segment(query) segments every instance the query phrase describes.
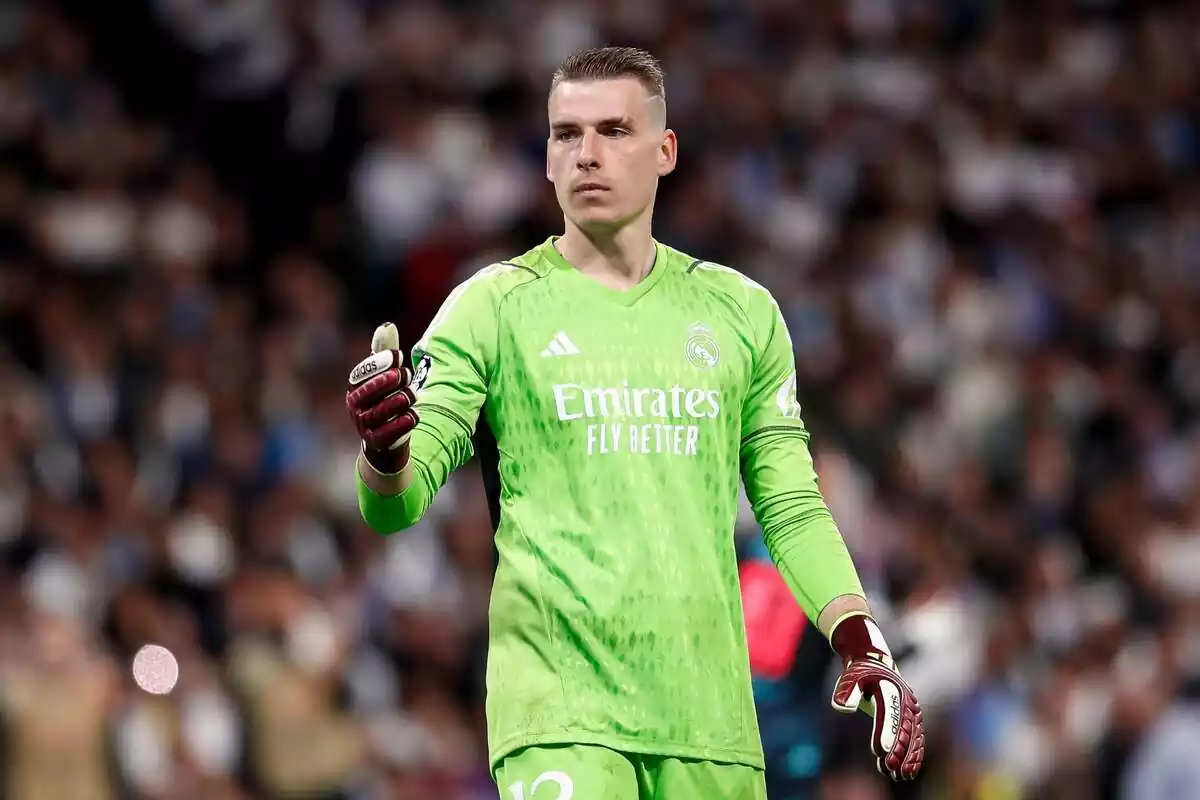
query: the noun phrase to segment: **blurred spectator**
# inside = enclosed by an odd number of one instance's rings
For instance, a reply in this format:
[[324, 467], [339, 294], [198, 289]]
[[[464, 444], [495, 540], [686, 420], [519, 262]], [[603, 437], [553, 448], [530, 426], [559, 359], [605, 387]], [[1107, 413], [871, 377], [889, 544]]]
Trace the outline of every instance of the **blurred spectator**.
[[45, 614], [30, 614], [25, 630], [5, 646], [11, 650], [3, 665], [3, 706], [9, 744], [6, 762], [4, 790], [7, 796], [44, 799], [63, 797], [116, 797], [114, 776], [106, 756], [106, 726], [116, 702], [116, 682], [112, 664], [92, 647], [82, 626], [74, 619]]
[[[757, 683], [773, 798], [920, 796], [1157, 798], [1195, 796], [1200, 626], [1200, 12], [1190, 3], [779, 2], [394, 2], [390, 0], [154, 0], [117, 4], [19, 1], [0, 5], [0, 578], [4, 792], [23, 798], [495, 798], [485, 761], [482, 674], [493, 553], [489, 515], [474, 466], [452, 479], [419, 529], [382, 541], [359, 522], [352, 484], [356, 443], [341, 406], [344, 379], [380, 318], [397, 319], [407, 342], [417, 338], [450, 288], [474, 269], [540, 241], [561, 223], [543, 173], [548, 70], [575, 47], [607, 41], [648, 45], [667, 65], [670, 120], [681, 136], [681, 169], [662, 184], [655, 226], [661, 240], [745, 271], [776, 293], [793, 334], [806, 412], [827, 497], [927, 711], [931, 750], [920, 785], [892, 790], [873, 775], [861, 725], [828, 712], [828, 649], [774, 603], [762, 636], [777, 647]], [[168, 696], [143, 693], [128, 674], [132, 655], [147, 642], [168, 647], [180, 662], [180, 682]], [[736, 530], [749, 575], [762, 558], [752, 514]]]

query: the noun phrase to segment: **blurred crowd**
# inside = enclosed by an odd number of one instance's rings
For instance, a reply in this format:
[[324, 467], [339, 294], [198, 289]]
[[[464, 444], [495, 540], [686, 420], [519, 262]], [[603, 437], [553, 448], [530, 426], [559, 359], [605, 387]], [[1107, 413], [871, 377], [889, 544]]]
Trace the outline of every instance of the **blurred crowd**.
[[[474, 464], [457, 474], [416, 530], [377, 538], [359, 521], [352, 484], [357, 442], [342, 410], [345, 378], [379, 320], [395, 319], [412, 342], [452, 286], [480, 265], [520, 252], [562, 226], [543, 172], [548, 73], [572, 49], [601, 42], [648, 46], [666, 64], [669, 123], [680, 134], [681, 168], [662, 185], [654, 233], [672, 246], [741, 269], [776, 293], [794, 335], [804, 408], [827, 498], [925, 709], [931, 740], [925, 778], [905, 796], [940, 798], [1200, 798], [1200, 59], [1200, 6], [1193, 2], [934, 0], [505, 0], [140, 0], [121, 3], [15, 0], [0, 5], [0, 697], [3, 797], [13, 800], [328, 798], [495, 798], [486, 770], [481, 681], [493, 555], [489, 518]], [[761, 682], [774, 799], [887, 797], [865, 753], [835, 759], [824, 669], [806, 681], [816, 705]], [[168, 647], [180, 662], [180, 684], [167, 696], [138, 690], [128, 664], [144, 643]], [[758, 532], [747, 508], [736, 535], [750, 560]]]

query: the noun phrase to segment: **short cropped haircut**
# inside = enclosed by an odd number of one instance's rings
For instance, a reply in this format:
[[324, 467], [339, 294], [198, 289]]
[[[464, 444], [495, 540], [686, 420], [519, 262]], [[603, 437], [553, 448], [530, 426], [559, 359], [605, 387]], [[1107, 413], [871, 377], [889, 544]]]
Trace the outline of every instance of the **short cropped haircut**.
[[573, 81], [606, 80], [624, 78], [637, 79], [651, 97], [666, 99], [664, 72], [660, 62], [648, 51], [634, 47], [609, 46], [581, 50], [569, 56], [554, 73], [551, 85], [551, 92], [562, 82]]

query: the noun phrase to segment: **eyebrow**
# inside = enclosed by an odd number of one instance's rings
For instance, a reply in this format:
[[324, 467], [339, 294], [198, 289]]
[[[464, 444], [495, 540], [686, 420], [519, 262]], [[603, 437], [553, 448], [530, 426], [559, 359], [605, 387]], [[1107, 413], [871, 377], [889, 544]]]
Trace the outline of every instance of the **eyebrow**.
[[[624, 116], [620, 117], [612, 117], [603, 119], [596, 122], [595, 127], [600, 128], [623, 127], [633, 127], [633, 120], [629, 117]], [[552, 131], [566, 130], [580, 127], [579, 123], [571, 121], [559, 121], [551, 124]]]

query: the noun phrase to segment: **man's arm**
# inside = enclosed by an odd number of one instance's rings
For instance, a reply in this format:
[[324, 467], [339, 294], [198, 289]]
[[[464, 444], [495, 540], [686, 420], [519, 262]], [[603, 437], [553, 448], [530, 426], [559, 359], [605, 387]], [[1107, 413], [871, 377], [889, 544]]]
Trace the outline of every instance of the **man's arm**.
[[387, 534], [406, 529], [420, 520], [453, 470], [465, 463], [473, 454], [472, 435], [485, 399], [496, 354], [499, 290], [492, 279], [502, 268], [494, 266], [481, 271], [453, 290], [414, 349], [412, 385], [416, 398], [415, 409], [420, 418], [406, 444], [407, 456], [391, 469], [375, 467], [364, 451], [356, 462], [356, 482], [360, 513], [374, 531]]
[[870, 613], [859, 577], [843, 539], [818, 487], [818, 479], [808, 445], [808, 435], [801, 426], [782, 424], [764, 428], [743, 438], [741, 451], [742, 473], [748, 496], [763, 533], [764, 541], [777, 568], [809, 618], [828, 637], [837, 621], [849, 612]]
[[777, 307], [765, 292], [751, 319], [760, 323], [755, 333], [759, 348], [742, 418], [741, 469], [748, 497], [763, 532], [765, 544], [785, 581], [809, 617], [828, 638], [836, 621], [851, 611], [869, 612], [862, 585], [843, 539], [819, 489], [818, 478], [808, 445], [809, 437], [797, 403], [794, 358], [790, 337]]
[[924, 755], [923, 718], [917, 698], [898, 672], [886, 642], [871, 614], [855, 566], [821, 493], [799, 404], [793, 347], [780, 310], [764, 291], [749, 315], [752, 323], [759, 321], [754, 340], [758, 345], [754, 372], [743, 413], [740, 457], [745, 488], [774, 563], [806, 613], [827, 638], [844, 665], [830, 702], [835, 710], [851, 714], [861, 708], [873, 716], [871, 747], [880, 771], [896, 780], [912, 779], [920, 770]]

